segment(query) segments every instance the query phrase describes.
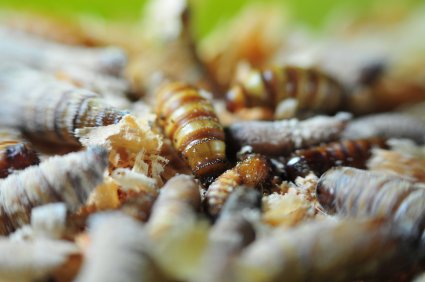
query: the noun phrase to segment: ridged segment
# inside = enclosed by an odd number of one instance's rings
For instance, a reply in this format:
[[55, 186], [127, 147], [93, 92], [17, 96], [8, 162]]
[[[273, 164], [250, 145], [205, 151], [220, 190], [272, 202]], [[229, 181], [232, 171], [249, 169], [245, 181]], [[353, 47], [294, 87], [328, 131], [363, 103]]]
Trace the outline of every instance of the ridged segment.
[[221, 174], [226, 168], [226, 162], [224, 136], [223, 127], [219, 122], [211, 102], [203, 95], [202, 91], [192, 86], [178, 82], [174, 82], [162, 86], [157, 93], [156, 102], [156, 112], [159, 118], [158, 124], [163, 128], [165, 135], [172, 140], [174, 146], [188, 163], [195, 175], [203, 179]]

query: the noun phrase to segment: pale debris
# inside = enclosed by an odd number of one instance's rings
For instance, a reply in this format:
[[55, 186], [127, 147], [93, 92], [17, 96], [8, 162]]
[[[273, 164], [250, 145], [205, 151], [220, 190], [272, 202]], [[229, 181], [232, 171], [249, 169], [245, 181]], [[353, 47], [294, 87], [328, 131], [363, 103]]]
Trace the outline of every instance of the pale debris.
[[264, 211], [263, 216], [263, 221], [268, 224], [277, 227], [289, 228], [299, 224], [309, 219], [315, 218], [316, 214], [316, 207], [317, 205], [315, 197], [315, 189], [318, 179], [314, 174], [310, 174], [304, 178], [299, 177], [295, 180], [295, 184], [286, 182], [282, 183], [280, 189], [283, 191], [288, 191], [284, 194], [274, 193], [263, 197], [263, 207]]
[[141, 173], [147, 176], [158, 180], [167, 161], [166, 159], [159, 156], [160, 151], [163, 143], [161, 135], [154, 132], [150, 126], [150, 120], [137, 118], [131, 115], [125, 115], [118, 124], [101, 127], [86, 128], [77, 130], [76, 135], [80, 137], [80, 142], [85, 146], [89, 146], [95, 144], [105, 146], [109, 151], [110, 172], [116, 168], [132, 168]]

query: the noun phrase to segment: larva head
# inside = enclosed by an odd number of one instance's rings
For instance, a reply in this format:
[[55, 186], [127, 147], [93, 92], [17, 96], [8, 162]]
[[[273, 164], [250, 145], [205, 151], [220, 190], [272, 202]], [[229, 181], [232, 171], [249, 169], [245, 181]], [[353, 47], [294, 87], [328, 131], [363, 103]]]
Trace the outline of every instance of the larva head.
[[14, 170], [20, 170], [30, 166], [38, 164], [40, 161], [36, 152], [30, 147], [24, 143], [18, 143], [14, 144], [8, 143], [8, 146], [0, 146], [0, 178], [6, 177]]
[[321, 177], [318, 182], [316, 188], [316, 196], [317, 200], [324, 209], [328, 213], [332, 214], [336, 212], [335, 203], [335, 199], [336, 195], [335, 194], [336, 184], [335, 173], [336, 169], [331, 169], [324, 173]]

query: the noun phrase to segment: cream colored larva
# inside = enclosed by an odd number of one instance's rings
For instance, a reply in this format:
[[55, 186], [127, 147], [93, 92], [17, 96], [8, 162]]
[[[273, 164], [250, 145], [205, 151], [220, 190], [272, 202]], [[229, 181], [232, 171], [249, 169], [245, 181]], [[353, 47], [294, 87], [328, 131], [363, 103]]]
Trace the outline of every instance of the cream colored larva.
[[0, 70], [0, 87], [2, 94], [0, 98], [0, 125], [18, 129], [36, 138], [60, 144], [79, 144], [74, 134], [77, 128], [100, 126], [117, 123], [127, 112], [119, 110], [109, 105], [95, 93], [84, 89], [78, 88], [41, 72], [25, 67], [14, 65], [1, 65]]
[[103, 179], [103, 175], [107, 165], [107, 150], [101, 147], [91, 147], [86, 151], [73, 153], [63, 156], [55, 156], [43, 162], [39, 165], [30, 167], [24, 170], [11, 175], [0, 182], [0, 234], [7, 234], [19, 227], [30, 222], [31, 208], [49, 203], [58, 202], [64, 202], [70, 211], [74, 212], [85, 203], [90, 193]]

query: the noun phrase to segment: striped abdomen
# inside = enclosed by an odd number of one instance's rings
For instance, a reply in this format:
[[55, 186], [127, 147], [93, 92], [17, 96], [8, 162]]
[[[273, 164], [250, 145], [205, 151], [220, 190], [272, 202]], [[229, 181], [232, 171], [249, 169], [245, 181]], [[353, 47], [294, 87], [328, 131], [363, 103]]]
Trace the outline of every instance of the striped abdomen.
[[330, 170], [321, 177], [318, 183], [316, 191], [317, 198], [322, 207], [329, 213], [336, 213], [349, 216], [358, 217], [380, 217], [384, 216], [402, 224], [402, 228], [414, 234], [417, 232], [422, 233], [425, 227], [425, 190], [422, 184], [418, 184], [388, 173], [371, 172], [352, 168], [343, 167]]
[[73, 153], [62, 156], [55, 156], [50, 158], [36, 166], [32, 166], [11, 175], [5, 179], [0, 181], [0, 234], [6, 234], [25, 224], [29, 223], [30, 219], [31, 209], [37, 206], [55, 202], [63, 202], [71, 212], [77, 211], [81, 206], [85, 204], [89, 195], [96, 186], [102, 182], [104, 173], [108, 162], [108, 155], [107, 150], [101, 147], [90, 147], [85, 151]]
[[359, 168], [366, 168], [366, 162], [371, 155], [371, 149], [374, 147], [386, 148], [385, 140], [380, 138], [370, 138], [368, 139], [346, 140], [330, 143], [325, 145], [302, 150], [297, 150], [289, 160], [287, 163], [286, 167], [288, 175], [292, 180], [299, 176], [304, 177], [312, 170], [318, 177], [332, 167], [337, 166], [347, 166]]
[[255, 188], [259, 188], [269, 180], [271, 176], [271, 167], [269, 162], [264, 156], [256, 154], [252, 154], [247, 156], [244, 160], [240, 162], [233, 168], [227, 171], [220, 176], [210, 185], [206, 194], [206, 206], [209, 214], [214, 217], [219, 214], [224, 204], [227, 200], [232, 192], [238, 187], [242, 185]]
[[3, 92], [0, 96], [0, 124], [6, 126], [20, 130], [35, 138], [61, 144], [78, 144], [78, 140], [74, 135], [76, 129], [80, 128], [107, 125], [116, 123], [128, 112], [119, 110], [109, 105], [95, 93], [76, 87], [45, 74], [25, 67], [7, 66], [0, 68], [0, 88]]
[[342, 86], [335, 80], [320, 71], [291, 66], [284, 67], [276, 67], [260, 71], [254, 70], [242, 81], [235, 85], [227, 94], [227, 106], [230, 111], [237, 111], [244, 108], [261, 107], [274, 110], [278, 104], [288, 99], [293, 99], [297, 101], [297, 111], [307, 111], [329, 113], [337, 111], [342, 106], [344, 93]]
[[4, 141], [0, 142], [0, 178], [5, 178], [11, 173], [16, 170], [21, 170], [29, 166], [38, 164], [40, 161], [36, 152], [28, 144], [24, 142], [20, 142], [16, 140], [12, 140], [8, 141]]
[[223, 128], [218, 119], [214, 111], [212, 104], [202, 91], [190, 85], [175, 82], [164, 85], [157, 93], [156, 101], [157, 99], [156, 112], [159, 118], [159, 123], [167, 137], [171, 139], [175, 148], [177, 149], [188, 163], [194, 174], [203, 179], [221, 174], [226, 168], [226, 162], [224, 136]]

